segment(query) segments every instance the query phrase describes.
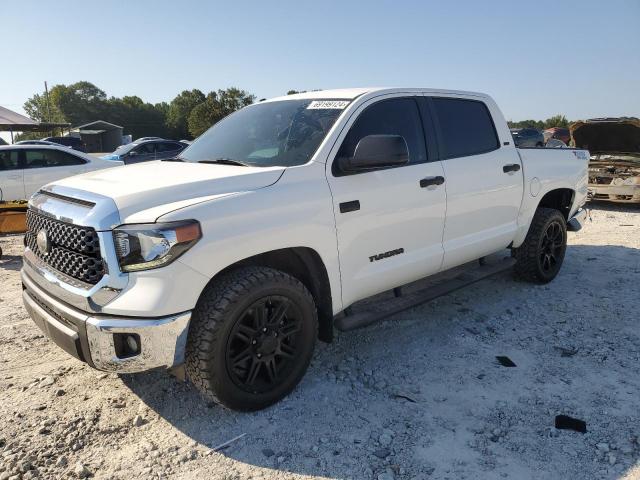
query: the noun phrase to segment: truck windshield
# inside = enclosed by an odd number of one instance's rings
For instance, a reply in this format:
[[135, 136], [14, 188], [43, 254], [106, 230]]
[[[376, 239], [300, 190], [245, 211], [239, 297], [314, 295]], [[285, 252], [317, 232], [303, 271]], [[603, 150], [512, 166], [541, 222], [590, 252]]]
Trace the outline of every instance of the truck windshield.
[[246, 107], [232, 114], [215, 124], [180, 154], [179, 159], [188, 162], [234, 163], [260, 167], [301, 165], [308, 162], [339, 115], [347, 105], [349, 101], [315, 100], [285, 100], [281, 101], [260, 103]]

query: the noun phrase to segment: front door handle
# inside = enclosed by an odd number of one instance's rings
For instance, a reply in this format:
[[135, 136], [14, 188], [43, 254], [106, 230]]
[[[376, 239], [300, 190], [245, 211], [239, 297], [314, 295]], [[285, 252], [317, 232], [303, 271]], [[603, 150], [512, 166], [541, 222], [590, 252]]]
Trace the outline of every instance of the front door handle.
[[519, 164], [509, 164], [503, 166], [503, 171], [504, 173], [515, 172], [519, 171], [520, 169], [521, 168]]
[[427, 177], [420, 180], [420, 186], [421, 188], [425, 188], [431, 186], [436, 186], [441, 185], [445, 182], [445, 178], [441, 176], [430, 176], [432, 177]]
[[359, 200], [355, 200], [353, 201], [343, 202], [339, 204], [339, 208], [341, 213], [346, 213], [355, 211], [360, 210], [360, 204]]

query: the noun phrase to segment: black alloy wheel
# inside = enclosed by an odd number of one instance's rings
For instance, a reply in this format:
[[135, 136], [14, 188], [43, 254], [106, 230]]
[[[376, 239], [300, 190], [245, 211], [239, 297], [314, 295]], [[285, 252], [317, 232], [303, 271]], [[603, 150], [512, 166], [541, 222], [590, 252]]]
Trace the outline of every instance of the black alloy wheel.
[[565, 229], [561, 223], [556, 220], [548, 224], [546, 229], [542, 235], [539, 250], [539, 257], [540, 267], [543, 272], [548, 275], [554, 274], [559, 267], [564, 256], [564, 251], [566, 244]]
[[558, 209], [539, 207], [535, 213], [525, 240], [519, 247], [512, 249], [512, 256], [516, 259], [515, 270], [516, 275], [522, 279], [537, 283], [547, 283], [554, 279], [560, 270], [566, 253], [567, 237], [566, 220], [564, 216]]
[[185, 367], [188, 377], [206, 397], [231, 409], [249, 411], [265, 408], [288, 395], [301, 380], [311, 360], [318, 331], [317, 311], [314, 298], [302, 282], [287, 273], [269, 267], [247, 266], [226, 273], [215, 279], [204, 291], [193, 312], [187, 342]]
[[290, 374], [300, 352], [296, 334], [301, 331], [302, 315], [299, 308], [286, 297], [274, 295], [262, 298], [255, 302], [241, 314], [231, 331], [226, 349], [226, 362], [229, 376], [238, 387], [253, 393], [263, 393], [278, 387]]

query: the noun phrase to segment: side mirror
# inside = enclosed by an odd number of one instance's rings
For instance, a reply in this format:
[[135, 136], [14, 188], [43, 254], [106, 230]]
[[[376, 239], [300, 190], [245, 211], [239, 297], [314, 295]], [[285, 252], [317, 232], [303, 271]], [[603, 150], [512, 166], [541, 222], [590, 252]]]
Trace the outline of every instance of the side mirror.
[[409, 153], [407, 144], [404, 138], [398, 135], [370, 135], [361, 139], [356, 146], [353, 157], [347, 157], [339, 159], [340, 168], [344, 171], [349, 172], [397, 166], [407, 164], [409, 160]]
[[134, 156], [138, 155], [138, 152], [132, 150], [132, 152], [131, 150], [128, 154], [128, 156]]

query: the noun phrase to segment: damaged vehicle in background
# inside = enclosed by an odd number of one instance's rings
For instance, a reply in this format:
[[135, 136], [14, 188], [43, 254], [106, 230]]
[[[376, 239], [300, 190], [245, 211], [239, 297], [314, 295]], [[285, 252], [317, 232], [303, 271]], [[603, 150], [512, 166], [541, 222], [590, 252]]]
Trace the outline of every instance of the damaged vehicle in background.
[[561, 127], [554, 127], [543, 130], [543, 134], [545, 145], [551, 140], [556, 140], [560, 141], [566, 145], [569, 145], [571, 139], [569, 129]]
[[589, 190], [591, 198], [598, 200], [604, 200], [629, 203], [640, 203], [640, 119], [631, 117], [621, 118], [598, 118], [574, 123], [571, 127], [571, 134], [576, 148], [587, 149], [591, 152], [589, 167]]

